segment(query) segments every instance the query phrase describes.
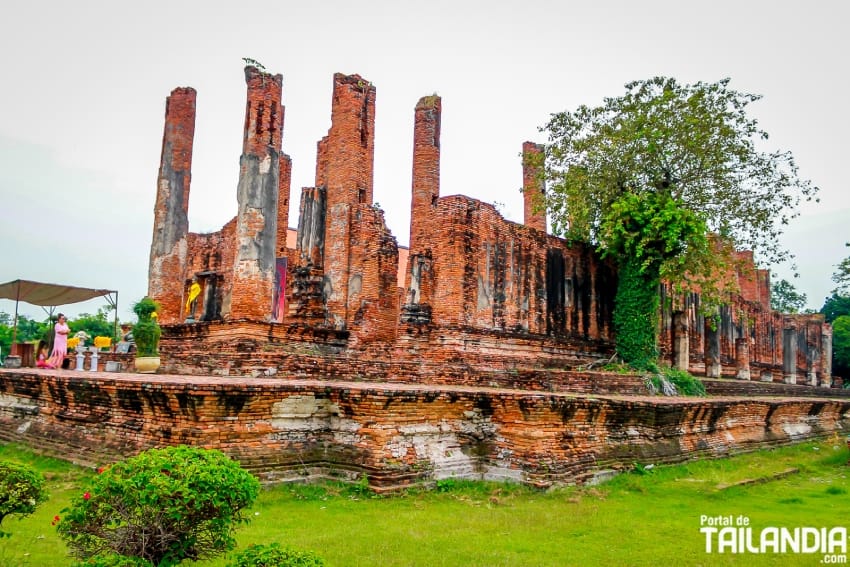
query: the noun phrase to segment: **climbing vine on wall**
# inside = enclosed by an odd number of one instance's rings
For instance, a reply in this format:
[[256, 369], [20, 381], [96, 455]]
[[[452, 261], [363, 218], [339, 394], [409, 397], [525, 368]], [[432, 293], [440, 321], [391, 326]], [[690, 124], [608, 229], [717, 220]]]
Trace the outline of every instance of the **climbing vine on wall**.
[[638, 261], [632, 258], [626, 258], [620, 265], [618, 285], [615, 301], [613, 320], [616, 336], [617, 352], [623, 360], [635, 368], [648, 369], [656, 360], [658, 356], [656, 333], [658, 322], [659, 297], [658, 290], [659, 279], [640, 272]]
[[665, 191], [639, 193], [625, 193], [613, 203], [603, 219], [600, 232], [603, 255], [613, 255], [619, 262], [619, 282], [615, 300], [614, 323], [618, 353], [624, 361], [637, 368], [646, 369], [654, 365], [658, 355], [657, 341], [659, 302], [658, 284], [669, 270], [684, 270], [685, 251], [697, 252], [709, 246], [705, 222], [698, 214], [686, 208]]

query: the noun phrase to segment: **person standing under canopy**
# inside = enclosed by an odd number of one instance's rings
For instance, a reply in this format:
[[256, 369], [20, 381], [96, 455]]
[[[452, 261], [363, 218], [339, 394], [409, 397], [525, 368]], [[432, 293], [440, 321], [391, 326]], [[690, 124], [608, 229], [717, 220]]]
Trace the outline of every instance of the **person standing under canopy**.
[[63, 313], [59, 313], [57, 322], [54, 327], [54, 340], [53, 349], [48, 364], [50, 368], [61, 368], [65, 357], [67, 354], [67, 341], [70, 330]]

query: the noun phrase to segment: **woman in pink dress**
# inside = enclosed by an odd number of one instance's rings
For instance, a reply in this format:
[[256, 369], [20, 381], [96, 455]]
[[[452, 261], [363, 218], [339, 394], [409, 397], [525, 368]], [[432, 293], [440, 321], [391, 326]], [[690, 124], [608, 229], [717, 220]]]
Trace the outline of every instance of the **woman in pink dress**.
[[54, 328], [55, 333], [53, 350], [50, 358], [48, 362], [51, 368], [60, 368], [67, 353], [67, 340], [70, 330], [64, 314], [58, 314], [58, 320]]

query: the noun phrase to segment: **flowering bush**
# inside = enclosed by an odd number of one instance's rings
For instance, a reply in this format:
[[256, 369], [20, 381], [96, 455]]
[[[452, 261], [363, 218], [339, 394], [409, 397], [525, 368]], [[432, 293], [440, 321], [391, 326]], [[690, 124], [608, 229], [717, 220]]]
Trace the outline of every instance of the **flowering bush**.
[[94, 339], [94, 346], [99, 349], [108, 348], [112, 345], [112, 338], [104, 336], [96, 336]]
[[185, 559], [207, 558], [232, 549], [235, 543], [232, 533], [239, 524], [248, 522], [241, 510], [252, 504], [259, 492], [259, 482], [220, 451], [180, 446], [149, 450], [102, 470], [62, 514], [57, 529], [76, 557], [84, 561], [92, 561], [99, 557], [114, 554], [128, 558], [141, 558], [156, 566], [175, 566]]
[[75, 349], [80, 345], [80, 339], [76, 337], [72, 337], [67, 339], [67, 346], [68, 350]]
[[[14, 515], [25, 516], [33, 513], [38, 505], [47, 499], [47, 494], [44, 488], [44, 479], [41, 474], [25, 466], [9, 462], [0, 461], [0, 526], [7, 516]], [[11, 535], [0, 530], [0, 537]]]

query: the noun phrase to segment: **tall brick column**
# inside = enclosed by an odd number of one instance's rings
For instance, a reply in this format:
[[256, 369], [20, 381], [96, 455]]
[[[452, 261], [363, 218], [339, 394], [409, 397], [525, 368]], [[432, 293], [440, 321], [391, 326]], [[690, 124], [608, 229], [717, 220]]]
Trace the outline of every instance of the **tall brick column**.
[[759, 302], [764, 309], [770, 311], [770, 294], [771, 290], [770, 271], [766, 269], [760, 269], [756, 271], [756, 275], [758, 282], [758, 286]]
[[707, 316], [705, 319], [704, 334], [704, 352], [705, 374], [706, 378], [720, 378], [722, 373], [720, 357], [720, 333], [719, 328], [720, 322], [719, 318], [712, 318]]
[[783, 337], [783, 378], [785, 383], [792, 384], [796, 384], [797, 380], [797, 343], [798, 341], [796, 323], [792, 318], [789, 317], [784, 320]]
[[282, 76], [266, 74], [251, 65], [244, 69], [247, 86], [247, 100], [243, 147], [237, 196], [238, 204], [236, 235], [236, 251], [231, 289], [223, 298], [222, 315], [226, 318], [235, 319], [243, 318], [269, 320], [271, 315], [275, 267], [278, 209], [278, 197], [280, 190], [280, 155], [283, 111], [281, 106]]
[[751, 378], [749, 344], [749, 338], [745, 336], [745, 337], [735, 339], [736, 378], [743, 380], [751, 380]]
[[433, 244], [431, 240], [434, 236], [434, 213], [440, 190], [440, 147], [441, 99], [436, 94], [419, 99], [415, 109], [410, 236], [410, 252], [406, 269], [406, 290], [401, 318], [402, 322], [424, 324], [429, 323], [431, 318], [432, 264], [431, 248]]
[[824, 323], [821, 327], [821, 339], [822, 343], [821, 356], [821, 366], [823, 374], [823, 386], [832, 386], [832, 340], [833, 338], [831, 325], [826, 324]]
[[349, 307], [349, 280], [351, 276], [351, 242], [356, 210], [360, 204], [372, 204], [373, 191], [374, 133], [375, 101], [376, 91], [373, 85], [358, 75], [345, 75], [338, 73], [334, 75], [332, 107], [332, 124], [326, 140], [320, 143], [320, 152], [317, 168], [317, 182], [320, 175], [326, 175], [327, 199], [324, 262], [324, 296], [331, 324], [338, 329], [346, 328], [355, 315]]
[[423, 252], [430, 247], [429, 238], [433, 237], [433, 213], [440, 190], [440, 147], [441, 101], [439, 96], [434, 95], [420, 98], [415, 108], [414, 134], [410, 231], [410, 255]]
[[824, 379], [821, 363], [822, 337], [822, 329], [824, 322], [820, 315], [816, 315], [805, 316], [806, 339], [805, 344], [805, 354], [808, 384], [812, 386], [819, 386]]
[[542, 165], [542, 157], [543, 147], [532, 142], [523, 142], [523, 187], [524, 209], [524, 225], [546, 233], [546, 213], [542, 201], [544, 190], [543, 180], [540, 176]]
[[689, 338], [689, 313], [686, 311], [673, 311], [673, 366], [678, 369], [688, 371], [690, 361]]
[[148, 295], [161, 304], [159, 319], [161, 323], [176, 323], [182, 321], [183, 291], [187, 254], [188, 215], [192, 155], [196, 110], [196, 90], [187, 87], [174, 89], [166, 101], [165, 124], [162, 144], [161, 163], [158, 178], [156, 200], [154, 208], [154, 226], [149, 265]]

